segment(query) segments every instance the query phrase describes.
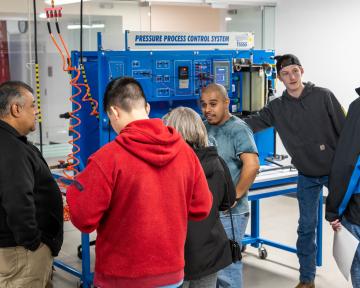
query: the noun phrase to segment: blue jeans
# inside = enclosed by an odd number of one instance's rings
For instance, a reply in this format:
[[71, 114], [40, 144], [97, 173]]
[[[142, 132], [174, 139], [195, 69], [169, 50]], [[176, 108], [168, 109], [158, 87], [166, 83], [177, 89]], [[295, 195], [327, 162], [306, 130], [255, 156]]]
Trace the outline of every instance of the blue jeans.
[[[218, 270], [218, 275], [217, 288], [243, 288], [243, 265], [242, 261], [238, 261], [240, 262], [233, 263], [227, 267], [219, 271]], [[235, 233], [235, 239], [239, 244], [240, 246], [245, 233], [246, 228], [249, 218], [249, 213], [244, 214], [233, 214], [233, 221]], [[221, 213], [221, 217], [220, 218], [229, 239], [233, 239], [229, 212], [225, 214]]]
[[[360, 245], [359, 245], [355, 254], [351, 269], [351, 276], [352, 284], [354, 288], [360, 288]], [[343, 218], [341, 222], [342, 225], [347, 229], [359, 240], [360, 240], [360, 226], [349, 222], [344, 218]]]
[[314, 281], [316, 270], [316, 260], [317, 246], [315, 241], [316, 235], [316, 230], [318, 222], [318, 210], [320, 193], [322, 192], [323, 186], [328, 186], [328, 176], [316, 177], [310, 177], [299, 174], [297, 190], [297, 196], [299, 207], [299, 213], [300, 215], [298, 223], [298, 237], [296, 245], [297, 249], [297, 254], [300, 265], [300, 282], [308, 283]]

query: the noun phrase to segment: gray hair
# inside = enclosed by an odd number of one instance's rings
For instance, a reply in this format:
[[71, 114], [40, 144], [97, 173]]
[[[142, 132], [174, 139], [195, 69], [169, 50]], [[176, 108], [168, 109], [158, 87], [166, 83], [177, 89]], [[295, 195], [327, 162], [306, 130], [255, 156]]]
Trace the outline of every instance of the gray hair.
[[25, 105], [25, 99], [22, 95], [22, 91], [25, 90], [30, 91], [28, 92], [33, 93], [33, 89], [30, 86], [23, 82], [19, 81], [9, 81], [2, 83], [0, 86], [0, 118], [2, 118], [6, 116], [10, 113], [10, 108], [12, 104], [17, 103], [21, 105], [21, 106]]
[[226, 88], [222, 85], [216, 83], [212, 83], [202, 89], [202, 94], [207, 93], [213, 92], [217, 93], [223, 97], [224, 99], [224, 100], [229, 98], [227, 92]]
[[182, 136], [186, 142], [195, 148], [203, 148], [208, 146], [208, 137], [207, 132], [200, 115], [190, 108], [184, 107], [178, 107], [166, 115], [166, 125], [174, 127]]

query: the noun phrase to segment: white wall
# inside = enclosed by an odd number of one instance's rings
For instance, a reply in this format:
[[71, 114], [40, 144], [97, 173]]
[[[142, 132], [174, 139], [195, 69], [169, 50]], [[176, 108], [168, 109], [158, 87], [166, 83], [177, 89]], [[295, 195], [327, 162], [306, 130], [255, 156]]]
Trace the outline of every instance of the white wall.
[[222, 18], [221, 10], [208, 7], [184, 6], [156, 6], [158, 5], [152, 7], [152, 22], [151, 27], [153, 31], [162, 31], [207, 32], [217, 32], [221, 31], [221, 22], [225, 22]]
[[350, 102], [357, 97], [353, 89], [360, 86], [360, 39], [359, 35], [360, 19], [359, 15], [360, 9], [360, 0], [354, 0], [341, 1], [335, 0], [279, 0], [276, 12], [276, 17], [275, 48], [277, 53], [293, 53], [299, 57], [305, 70], [304, 79], [312, 82], [320, 86], [326, 87], [333, 91], [346, 110]]
[[261, 7], [244, 7], [244, 8], [236, 10], [238, 14], [234, 15], [229, 15], [232, 19], [232, 21], [227, 22], [227, 31], [244, 32], [253, 32], [255, 35], [254, 39], [255, 49], [262, 49], [262, 11]]

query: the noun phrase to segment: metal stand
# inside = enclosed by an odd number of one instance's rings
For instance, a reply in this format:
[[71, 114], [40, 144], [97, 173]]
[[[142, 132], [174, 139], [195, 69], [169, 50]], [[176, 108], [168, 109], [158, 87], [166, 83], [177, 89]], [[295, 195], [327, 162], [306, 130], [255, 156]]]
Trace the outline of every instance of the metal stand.
[[[260, 237], [260, 199], [289, 194], [290, 193], [296, 193], [297, 189], [296, 181], [297, 177], [296, 177], [286, 179], [254, 184], [252, 188], [262, 188], [260, 189], [254, 189], [249, 191], [249, 201], [251, 201], [251, 230], [250, 235], [245, 235], [241, 245], [250, 245], [253, 247], [258, 248], [259, 254], [259, 258], [266, 259], [268, 255], [266, 248], [262, 245], [266, 245], [294, 253], [297, 253], [296, 248], [266, 239]], [[322, 208], [323, 204], [323, 192], [320, 196], [318, 212], [318, 220], [316, 237], [317, 249], [316, 262], [317, 266], [322, 266], [322, 222], [323, 212]], [[293, 184], [283, 185], [278, 184], [289, 183], [293, 182]]]

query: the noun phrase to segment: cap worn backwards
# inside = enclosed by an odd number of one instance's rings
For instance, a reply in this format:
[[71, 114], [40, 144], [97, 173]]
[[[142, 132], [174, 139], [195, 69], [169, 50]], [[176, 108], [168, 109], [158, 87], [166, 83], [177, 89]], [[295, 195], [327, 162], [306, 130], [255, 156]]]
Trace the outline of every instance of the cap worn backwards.
[[295, 65], [302, 66], [299, 60], [295, 55], [291, 54], [285, 54], [283, 55], [275, 56], [276, 63], [276, 67], [277, 73], [280, 73], [281, 69], [283, 69], [283, 68], [291, 65]]

